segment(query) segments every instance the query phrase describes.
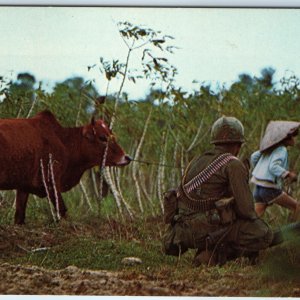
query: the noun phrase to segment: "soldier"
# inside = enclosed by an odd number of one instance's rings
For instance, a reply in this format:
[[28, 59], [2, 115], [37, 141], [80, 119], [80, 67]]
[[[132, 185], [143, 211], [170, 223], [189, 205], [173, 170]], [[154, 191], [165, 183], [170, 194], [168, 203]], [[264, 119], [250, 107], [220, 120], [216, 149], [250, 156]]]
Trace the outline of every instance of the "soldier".
[[259, 217], [263, 215], [267, 207], [275, 203], [291, 210], [292, 214], [291, 218], [294, 222], [299, 218], [300, 210], [300, 204], [283, 190], [283, 181], [286, 180], [292, 182], [297, 180], [297, 173], [288, 170], [288, 156], [287, 147], [295, 145], [295, 139], [298, 134], [299, 122], [283, 121], [271, 121], [267, 126], [265, 134], [260, 143], [260, 149], [251, 155], [251, 163], [253, 167], [251, 182], [255, 184], [254, 194], [256, 212]]
[[251, 258], [257, 257], [259, 251], [268, 247], [272, 242], [273, 234], [268, 225], [258, 217], [255, 211], [253, 197], [248, 184], [248, 171], [240, 160], [236, 157], [239, 152], [244, 141], [244, 128], [240, 121], [233, 117], [221, 117], [213, 124], [211, 132], [211, 142], [215, 148], [193, 159], [187, 168], [175, 196], [171, 192], [166, 196], [165, 201], [177, 199], [177, 208], [175, 214], [168, 220], [170, 224], [164, 237], [164, 250], [167, 255], [181, 255], [190, 248], [198, 250], [193, 261], [195, 266], [205, 263], [212, 265], [217, 263], [222, 264], [227, 260], [235, 258], [242, 255]]

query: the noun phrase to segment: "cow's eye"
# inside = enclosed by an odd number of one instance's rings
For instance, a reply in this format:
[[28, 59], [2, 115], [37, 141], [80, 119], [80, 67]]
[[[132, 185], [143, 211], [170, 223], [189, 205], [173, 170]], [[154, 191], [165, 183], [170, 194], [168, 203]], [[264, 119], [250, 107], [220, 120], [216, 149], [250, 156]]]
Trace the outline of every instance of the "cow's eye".
[[100, 135], [99, 138], [100, 141], [103, 142], [107, 142], [108, 140], [106, 136], [104, 135]]

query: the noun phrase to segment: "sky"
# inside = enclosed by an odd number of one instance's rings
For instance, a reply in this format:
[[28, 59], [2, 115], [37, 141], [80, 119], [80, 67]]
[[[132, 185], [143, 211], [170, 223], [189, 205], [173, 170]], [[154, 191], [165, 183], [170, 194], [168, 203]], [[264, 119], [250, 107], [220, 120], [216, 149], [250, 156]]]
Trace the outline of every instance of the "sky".
[[[276, 70], [275, 77], [277, 81], [290, 74], [300, 77], [300, 9], [260, 8], [218, 8], [122, 7], [9, 7], [1, 6], [0, 11], [0, 34], [1, 38], [0, 57], [0, 76], [10, 77], [22, 72], [28, 72], [35, 76], [37, 81], [42, 81], [48, 90], [56, 83], [74, 76], [81, 76], [88, 80], [95, 79], [96, 86], [100, 94], [104, 94], [106, 90], [106, 82], [101, 74], [95, 69], [89, 72], [87, 67], [98, 63], [101, 56], [108, 60], [117, 59], [125, 63], [127, 48], [118, 32], [117, 22], [128, 21], [134, 24], [148, 27], [174, 37], [173, 44], [178, 47], [176, 53], [166, 56], [177, 69], [176, 85], [190, 92], [200, 86], [192, 81], [211, 83], [213, 87], [224, 84], [228, 86], [238, 79], [238, 75], [242, 73], [258, 76], [263, 68], [270, 67]], [[135, 83], [126, 81], [124, 88], [130, 99], [139, 99], [149, 92], [149, 81], [139, 81]], [[141, 52], [136, 52], [131, 56], [130, 67], [139, 69]], [[110, 92], [118, 91], [120, 82], [111, 85]]]

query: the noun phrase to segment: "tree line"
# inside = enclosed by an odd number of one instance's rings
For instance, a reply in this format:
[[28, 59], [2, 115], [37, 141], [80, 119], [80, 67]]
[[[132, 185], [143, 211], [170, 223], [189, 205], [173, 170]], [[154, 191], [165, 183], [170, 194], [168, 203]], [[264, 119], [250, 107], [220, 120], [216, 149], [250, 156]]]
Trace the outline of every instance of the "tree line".
[[[185, 166], [195, 155], [205, 152], [210, 146], [210, 127], [216, 119], [223, 115], [237, 117], [245, 126], [246, 142], [240, 153], [240, 159], [248, 158], [258, 147], [266, 126], [270, 120], [288, 120], [299, 121], [300, 111], [300, 98], [299, 79], [291, 73], [275, 83], [274, 77], [275, 69], [265, 67], [257, 77], [241, 73], [231, 86], [220, 85], [216, 90], [203, 81], [193, 91], [187, 92], [181, 87], [176, 87], [175, 80], [178, 70], [170, 63], [169, 56], [173, 54], [177, 47], [173, 45], [174, 38], [149, 28], [134, 25], [128, 22], [120, 22], [119, 33], [128, 48], [126, 59], [123, 63], [118, 59], [109, 61], [102, 57], [93, 66], [87, 66], [89, 71], [100, 72], [107, 82], [105, 95], [100, 95], [94, 81], [78, 77], [69, 78], [56, 84], [51, 92], [44, 91], [42, 82], [37, 82], [33, 74], [21, 72], [14, 81], [0, 75], [0, 118], [29, 118], [41, 110], [48, 109], [54, 113], [63, 126], [70, 127], [86, 124], [93, 115], [106, 120], [113, 128], [120, 144], [134, 160], [128, 167], [120, 169], [112, 168], [104, 171], [98, 168], [89, 172], [83, 179], [78, 189], [91, 210], [100, 210], [103, 205], [102, 198], [103, 183], [107, 182], [112, 194], [111, 198], [119, 214], [133, 218], [139, 215], [150, 214], [154, 216], [159, 214], [163, 211], [162, 198], [163, 193], [170, 188], [178, 185]], [[149, 82], [149, 93], [138, 101], [131, 101], [123, 90], [124, 84], [127, 80], [137, 84], [142, 77]], [[290, 152], [290, 167], [296, 171], [300, 169], [300, 160], [299, 143]], [[131, 56], [134, 51], [140, 59], [138, 67], [131, 68]], [[119, 90], [115, 93], [110, 92], [110, 85], [113, 80], [118, 80]], [[298, 194], [298, 183], [294, 191]]]

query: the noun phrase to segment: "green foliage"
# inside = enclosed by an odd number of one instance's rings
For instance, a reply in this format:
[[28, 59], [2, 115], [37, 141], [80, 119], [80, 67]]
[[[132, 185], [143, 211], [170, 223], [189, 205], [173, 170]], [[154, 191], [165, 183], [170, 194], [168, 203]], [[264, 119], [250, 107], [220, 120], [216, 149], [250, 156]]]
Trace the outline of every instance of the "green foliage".
[[286, 242], [275, 249], [271, 249], [265, 263], [262, 267], [263, 274], [265, 278], [284, 281], [297, 280], [299, 281], [300, 259], [299, 251], [300, 241], [300, 237], [296, 235], [289, 235], [289, 242]]
[[[77, 126], [88, 123], [93, 113], [104, 119], [111, 125], [118, 141], [129, 155], [136, 158], [139, 162], [133, 162], [127, 167], [113, 171], [115, 175], [114, 182], [118, 181], [120, 191], [132, 209], [135, 216], [158, 215], [162, 213], [160, 199], [164, 191], [178, 184], [183, 169], [192, 158], [210, 148], [210, 129], [213, 122], [222, 115], [234, 116], [241, 120], [245, 127], [246, 142], [240, 153], [241, 159], [248, 158], [257, 148], [267, 123], [273, 119], [290, 120], [298, 120], [300, 113], [299, 101], [300, 97], [299, 80], [293, 73], [274, 83], [274, 71], [271, 67], [263, 69], [257, 78], [246, 74], [241, 74], [238, 80], [229, 87], [221, 86], [215, 89], [202, 81], [193, 92], [187, 92], [181, 87], [175, 87], [177, 70], [170, 62], [170, 57], [175, 49], [173, 37], [143, 26], [137, 26], [128, 22], [122, 22], [118, 24], [119, 33], [128, 49], [126, 60], [115, 59], [108, 61], [101, 56], [99, 63], [88, 67], [89, 70], [99, 68], [107, 82], [106, 96], [100, 96], [94, 83], [78, 77], [70, 78], [55, 84], [52, 92], [45, 92], [42, 83], [37, 83], [34, 75], [26, 73], [19, 74], [15, 81], [4, 76], [0, 77], [0, 118], [27, 118], [44, 109], [50, 109], [64, 126]], [[82, 178], [90, 203], [90, 206], [80, 187], [64, 195], [71, 213], [79, 212], [86, 216], [95, 215], [101, 205], [103, 214], [127, 215], [125, 205], [121, 202], [121, 211], [117, 209], [114, 197], [110, 194], [109, 198], [100, 202], [90, 176]], [[137, 82], [141, 78], [147, 79], [151, 88], [145, 98], [138, 101], [131, 101], [123, 91], [125, 81]], [[292, 169], [300, 170], [299, 143], [290, 150], [290, 164]], [[117, 94], [110, 93], [109, 84], [112, 80], [119, 80], [120, 86]], [[140, 195], [145, 211], [140, 211], [137, 201], [137, 186], [140, 186]], [[135, 69], [131, 68], [131, 53], [135, 52]], [[299, 194], [298, 184], [293, 187], [295, 197]], [[138, 173], [138, 183], [133, 182], [134, 172]], [[151, 116], [147, 127], [144, 125], [151, 111]], [[38, 208], [34, 207], [29, 212], [29, 219], [32, 212]], [[45, 200], [43, 205], [48, 206]]]
[[[227, 89], [223, 88], [219, 91], [213, 91], [208, 85], [201, 85], [198, 90], [191, 93], [186, 93], [179, 88], [171, 90], [169, 94], [159, 89], [154, 89], [141, 101], [119, 102], [115, 125], [113, 129], [119, 142], [128, 153], [133, 157], [143, 133], [145, 122], [150, 111], [153, 111], [146, 133], [139, 159], [146, 163], [139, 163], [139, 177], [144, 187], [143, 197], [145, 202], [145, 206], [159, 214], [158, 176], [161, 171], [164, 175], [162, 188], [167, 189], [175, 185], [179, 182], [181, 170], [192, 157], [204, 151], [210, 147], [210, 126], [221, 115], [233, 115], [240, 119], [245, 126], [246, 142], [241, 151], [241, 158], [249, 157], [257, 148], [267, 122], [273, 119], [290, 120], [298, 120], [300, 109], [297, 98], [299, 93], [297, 79], [293, 76], [281, 80], [282, 85], [280, 90], [278, 85], [272, 89], [268, 86], [267, 91], [263, 80], [244, 75], [240, 75], [240, 80]], [[96, 108], [99, 115], [106, 118], [108, 124], [113, 114], [116, 97], [109, 95], [104, 103], [98, 104], [99, 96], [93, 84], [81, 78], [70, 78], [61, 83], [57, 83], [52, 93], [45, 93], [40, 83], [36, 88], [33, 75], [23, 75], [15, 82], [7, 83], [2, 92], [6, 97], [0, 104], [0, 117], [29, 117], [41, 110], [47, 108], [53, 111], [64, 126], [73, 126], [89, 122], [92, 113]], [[136, 199], [135, 188], [131, 176], [132, 164], [120, 170], [120, 187], [126, 187], [123, 191], [132, 207], [136, 207]], [[299, 170], [300, 164], [298, 144], [290, 150], [290, 164], [292, 169]], [[94, 202], [93, 206], [96, 210], [98, 203], [93, 192], [89, 188], [89, 195]], [[84, 207], [87, 202], [76, 200], [77, 205]], [[294, 185], [293, 189], [296, 197], [298, 194], [298, 185]], [[146, 200], [145, 193], [152, 198], [153, 204]], [[158, 163], [163, 161], [167, 167], [161, 169]], [[165, 101], [166, 97], [171, 97], [174, 101]], [[86, 185], [91, 179], [85, 178]]]

